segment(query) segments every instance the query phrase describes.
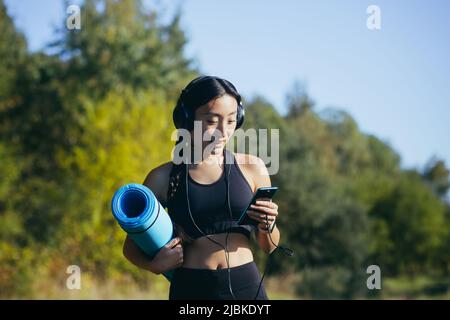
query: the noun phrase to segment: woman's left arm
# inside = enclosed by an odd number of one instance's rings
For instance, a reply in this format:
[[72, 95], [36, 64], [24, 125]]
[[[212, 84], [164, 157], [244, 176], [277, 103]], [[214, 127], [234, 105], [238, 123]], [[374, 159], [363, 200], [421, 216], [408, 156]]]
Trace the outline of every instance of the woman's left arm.
[[[259, 222], [256, 234], [258, 244], [263, 251], [267, 253], [271, 253], [279, 243], [280, 239], [280, 232], [275, 223], [278, 216], [278, 205], [269, 199], [261, 199], [256, 202], [256, 204], [251, 206], [251, 210], [248, 211], [248, 215]], [[256, 164], [252, 165], [253, 169], [253, 180], [255, 184], [255, 188], [266, 187], [271, 186], [271, 180], [264, 162], [259, 158], [257, 158]]]

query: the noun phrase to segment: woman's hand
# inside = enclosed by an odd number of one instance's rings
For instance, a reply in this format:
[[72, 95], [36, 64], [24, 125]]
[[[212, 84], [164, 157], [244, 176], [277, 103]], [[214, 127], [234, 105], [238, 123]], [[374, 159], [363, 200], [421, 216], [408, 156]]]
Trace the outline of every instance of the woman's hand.
[[262, 200], [257, 200], [255, 205], [251, 205], [251, 210], [248, 210], [247, 213], [249, 217], [259, 222], [258, 227], [261, 230], [266, 232], [270, 230], [278, 215], [278, 205], [274, 202], [269, 199], [260, 199]]
[[183, 263], [183, 248], [181, 244], [181, 237], [176, 237], [170, 241], [162, 248], [160, 250], [153, 259], [152, 262], [154, 273], [158, 274], [163, 273], [169, 270], [180, 267]]

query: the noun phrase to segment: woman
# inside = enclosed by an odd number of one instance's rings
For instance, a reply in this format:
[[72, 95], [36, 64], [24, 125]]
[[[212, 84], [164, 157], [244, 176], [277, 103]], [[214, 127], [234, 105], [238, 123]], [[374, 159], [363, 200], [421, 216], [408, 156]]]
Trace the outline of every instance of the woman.
[[273, 252], [279, 242], [280, 234], [274, 222], [278, 215], [277, 205], [267, 199], [260, 199], [247, 215], [258, 222], [257, 227], [252, 225], [240, 226], [235, 222], [251, 200], [253, 195], [259, 187], [272, 186], [265, 163], [259, 158], [253, 155], [233, 153], [225, 149], [226, 144], [236, 129], [242, 125], [244, 115], [240, 96], [235, 87], [228, 81], [217, 77], [205, 76], [194, 79], [182, 92], [173, 113], [175, 126], [193, 132], [194, 120], [201, 124], [202, 136], [219, 136], [212, 145], [209, 141], [196, 141], [192, 138], [192, 150], [201, 143], [203, 158], [197, 162], [187, 161], [187, 156], [179, 166], [170, 161], [150, 171], [144, 182], [154, 193], [161, 204], [166, 207], [176, 227], [178, 236], [171, 241], [151, 260], [127, 237], [124, 244], [124, 256], [136, 266], [158, 274], [175, 268], [170, 288], [169, 299], [259, 299], [268, 299], [264, 286], [260, 284], [261, 275], [254, 261], [250, 245], [250, 235], [253, 231], [260, 248], [267, 253]]

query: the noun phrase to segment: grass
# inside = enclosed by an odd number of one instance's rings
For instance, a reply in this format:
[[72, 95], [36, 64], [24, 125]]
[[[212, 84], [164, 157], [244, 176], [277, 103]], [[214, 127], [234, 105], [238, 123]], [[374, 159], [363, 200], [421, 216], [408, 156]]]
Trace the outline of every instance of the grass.
[[[167, 300], [169, 291], [169, 282], [165, 280], [162, 276], [152, 276], [152, 280], [148, 286], [141, 286], [131, 279], [113, 279], [105, 281], [100, 281], [89, 275], [84, 274], [81, 283], [81, 288], [71, 290], [66, 287], [65, 282], [61, 280], [47, 279], [42, 278], [35, 282], [32, 288], [32, 293], [26, 298], [37, 299], [46, 299], [69, 300], [79, 299], [86, 300], [97, 300], [101, 299], [112, 300], [125, 300], [129, 299], [146, 300]], [[267, 293], [271, 300], [290, 300], [299, 299], [294, 293], [294, 288], [288, 284], [292, 284], [293, 276], [278, 278], [265, 278], [264, 283]], [[11, 297], [14, 299], [21, 299], [24, 297]]]
[[[32, 287], [31, 292], [26, 298], [37, 299], [78, 299], [97, 300], [101, 299], [116, 300], [136, 299], [141, 300], [168, 300], [169, 283], [164, 277], [151, 275], [146, 285], [140, 285], [131, 279], [113, 279], [101, 281], [90, 275], [83, 274], [81, 290], [69, 290], [65, 284], [65, 279], [58, 280], [46, 278], [41, 278], [35, 281]], [[377, 296], [371, 297], [377, 299], [450, 299], [450, 278], [433, 278], [425, 276], [411, 278], [405, 277], [382, 279], [382, 288]], [[301, 277], [299, 273], [274, 277], [265, 277], [264, 284], [268, 295], [271, 300], [290, 300], [307, 299], [295, 294], [295, 285]], [[8, 297], [15, 299], [22, 299], [25, 297]], [[359, 299], [369, 299], [369, 297], [359, 297]]]
[[450, 299], [450, 278], [440, 277], [431, 277], [424, 275], [423, 276], [409, 277], [398, 277], [385, 279], [382, 284], [381, 298], [386, 299]]

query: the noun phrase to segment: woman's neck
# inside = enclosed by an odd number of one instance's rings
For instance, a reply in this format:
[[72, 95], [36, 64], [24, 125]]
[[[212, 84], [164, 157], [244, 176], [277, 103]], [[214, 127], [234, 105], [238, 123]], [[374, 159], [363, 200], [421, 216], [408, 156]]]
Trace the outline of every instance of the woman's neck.
[[200, 161], [195, 161], [196, 159], [195, 160], [194, 148], [192, 148], [191, 151], [191, 162], [190, 162], [194, 167], [196, 166], [211, 165], [216, 166], [220, 166], [224, 163], [225, 159], [225, 148], [223, 148], [222, 152], [217, 154], [213, 153], [212, 152], [206, 155], [204, 155], [204, 149], [202, 150], [202, 154], [201, 159], [198, 159]]

